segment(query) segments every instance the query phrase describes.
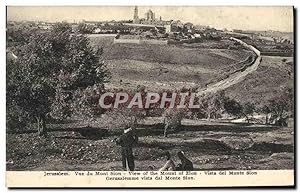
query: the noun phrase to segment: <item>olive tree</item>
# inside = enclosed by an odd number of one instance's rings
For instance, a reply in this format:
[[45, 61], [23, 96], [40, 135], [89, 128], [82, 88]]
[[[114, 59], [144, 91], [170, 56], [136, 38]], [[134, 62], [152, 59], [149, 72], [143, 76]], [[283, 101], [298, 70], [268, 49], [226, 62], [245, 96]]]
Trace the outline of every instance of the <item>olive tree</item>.
[[168, 108], [164, 111], [163, 115], [164, 127], [164, 137], [167, 137], [168, 135], [168, 130], [171, 129], [176, 129], [176, 130], [180, 129], [181, 125], [181, 122], [184, 117], [184, 110], [182, 109]]
[[[68, 95], [72, 95], [72, 91], [94, 85], [103, 85], [108, 79], [108, 73], [103, 62], [102, 62], [97, 50], [93, 49], [89, 44], [88, 38], [79, 34], [71, 34], [71, 29], [68, 23], [57, 23], [51, 31], [36, 31], [30, 35], [27, 43], [15, 48], [18, 54], [16, 60], [7, 62], [7, 102], [8, 112], [15, 106], [32, 120], [34, 119], [37, 125], [39, 135], [45, 136], [47, 132], [46, 126], [46, 122], [52, 110], [57, 110], [61, 103], [71, 99]], [[58, 96], [66, 93], [70, 93], [64, 97]]]
[[237, 101], [234, 99], [227, 98], [224, 102], [224, 110], [229, 114], [238, 118], [245, 117], [247, 122], [248, 122], [249, 124], [250, 120], [249, 116], [253, 116], [253, 114], [255, 111], [255, 106], [253, 103], [249, 102], [245, 103], [246, 104], [241, 104]]
[[211, 118], [216, 119], [221, 116], [223, 109], [225, 97], [225, 92], [222, 91], [222, 92], [215, 93], [206, 95], [207, 96], [202, 96], [200, 102], [200, 113], [203, 113], [210, 122]]

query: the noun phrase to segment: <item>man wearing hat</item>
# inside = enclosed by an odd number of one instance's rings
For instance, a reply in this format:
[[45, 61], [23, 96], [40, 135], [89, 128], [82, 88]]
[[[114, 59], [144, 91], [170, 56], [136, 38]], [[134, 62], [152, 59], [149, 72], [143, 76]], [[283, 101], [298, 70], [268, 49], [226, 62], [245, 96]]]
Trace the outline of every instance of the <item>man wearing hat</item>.
[[125, 129], [123, 134], [121, 135], [119, 139], [117, 139], [116, 143], [121, 146], [122, 164], [122, 165], [125, 171], [126, 170], [134, 171], [134, 166], [135, 168], [134, 162], [134, 158], [132, 149], [135, 144], [137, 144], [138, 140], [138, 138], [133, 128], [131, 127], [126, 129]]

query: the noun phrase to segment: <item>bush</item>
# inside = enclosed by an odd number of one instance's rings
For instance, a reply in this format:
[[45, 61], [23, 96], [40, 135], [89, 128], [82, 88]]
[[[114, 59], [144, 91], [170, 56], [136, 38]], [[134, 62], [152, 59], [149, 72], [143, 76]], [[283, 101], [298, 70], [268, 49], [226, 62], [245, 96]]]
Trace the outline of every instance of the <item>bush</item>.
[[143, 111], [132, 109], [123, 108], [119, 108], [117, 109], [113, 109], [109, 110], [104, 114], [104, 118], [102, 120], [102, 124], [108, 126], [108, 128], [113, 129], [125, 129], [129, 127], [134, 127], [136, 126], [138, 121], [144, 118], [145, 118], [145, 114]]
[[181, 125], [181, 121], [184, 117], [184, 111], [181, 109], [166, 109], [163, 115], [164, 119], [165, 128], [164, 129], [164, 136], [167, 137], [167, 130], [169, 129], [173, 129], [177, 130], [179, 129]]

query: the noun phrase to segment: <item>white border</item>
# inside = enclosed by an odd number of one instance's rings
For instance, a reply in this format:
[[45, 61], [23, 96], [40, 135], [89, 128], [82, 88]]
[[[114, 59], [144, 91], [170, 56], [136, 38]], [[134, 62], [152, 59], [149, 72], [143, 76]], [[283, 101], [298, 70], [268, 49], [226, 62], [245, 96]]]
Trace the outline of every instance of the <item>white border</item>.
[[[101, 2], [98, 0], [53, 0], [49, 1], [33, 0], [2, 0], [0, 2], [1, 6], [0, 17], [1, 34], [0, 45], [1, 62], [0, 69], [0, 79], [1, 77], [0, 86], [1, 93], [0, 96], [0, 108], [1, 110], [0, 115], [1, 115], [0, 119], [1, 127], [0, 132], [1, 140], [1, 162], [0, 166], [1, 172], [1, 192], [7, 192], [8, 190], [5, 186], [5, 162], [6, 142], [4, 139], [6, 135], [6, 129], [5, 125], [6, 115], [6, 106], [5, 102], [6, 94], [5, 87], [6, 83], [5, 58], [6, 40], [2, 37], [6, 37], [5, 30], [6, 21], [5, 8], [6, 5], [74, 5], [213, 5], [258, 5], [293, 5], [299, 9], [299, 0], [274, 0], [270, 1], [262, 0], [232, 0], [228, 1], [216, 0], [199, 1], [195, 0], [184, 0], [186, 1], [178, 0], [142, 0], [144, 1], [136, 0], [128, 0], [124, 1], [120, 0], [101, 0]], [[297, 95], [299, 95], [299, 78], [297, 78]], [[226, 192], [236, 191], [236, 189], [227, 189]], [[66, 191], [76, 191], [74, 190], [55, 190], [59, 192]], [[299, 19], [296, 19], [297, 23], [295, 24], [296, 28], [299, 24]], [[277, 191], [285, 192], [289, 190], [283, 190], [277, 189]], [[39, 190], [26, 190], [27, 192], [36, 191], [41, 191]], [[299, 68], [298, 66], [296, 74], [299, 76]], [[112, 192], [116, 192], [121, 190], [109, 190]], [[298, 134], [297, 139], [297, 143], [300, 130], [296, 132]], [[75, 190], [80, 192], [84, 192], [86, 190]], [[297, 49], [297, 58], [299, 58], [299, 53]], [[299, 106], [299, 101], [297, 101], [297, 110]], [[299, 111], [297, 115], [297, 120], [299, 120]], [[297, 155], [299, 155], [299, 150], [297, 147]], [[175, 190], [167, 190], [167, 192], [172, 192]], [[205, 192], [209, 190], [203, 190], [199, 191]], [[252, 190], [245, 190], [246, 192], [250, 192]], [[297, 47], [299, 50], [298, 42], [297, 40]], [[218, 191], [216, 190], [209, 191], [211, 192]], [[297, 156], [297, 160], [299, 160], [299, 156]], [[276, 191], [275, 189], [268, 191]], [[99, 191], [105, 191], [104, 189]], [[147, 192], [152, 190], [146, 190]], [[299, 12], [296, 14], [299, 15]], [[299, 176], [296, 177], [299, 179]]]
[[270, 1], [260, 0], [251, 0], [253, 1], [245, 0], [226, 0], [228, 1], [220, 0], [209, 0], [205, 1], [189, 0], [184, 1], [176, 0], [142, 0], [144, 1], [136, 0], [129, 0], [131, 1], [125, 0], [126, 1], [118, 0], [84, 0], [86, 1], [80, 0], [55, 0], [47, 1], [29, 0], [25, 1], [19, 0], [5, 0], [5, 4], [10, 5], [66, 5], [213, 5], [268, 5], [295, 5], [296, 1], [294, 0], [287, 0], [283, 1], [277, 0]]

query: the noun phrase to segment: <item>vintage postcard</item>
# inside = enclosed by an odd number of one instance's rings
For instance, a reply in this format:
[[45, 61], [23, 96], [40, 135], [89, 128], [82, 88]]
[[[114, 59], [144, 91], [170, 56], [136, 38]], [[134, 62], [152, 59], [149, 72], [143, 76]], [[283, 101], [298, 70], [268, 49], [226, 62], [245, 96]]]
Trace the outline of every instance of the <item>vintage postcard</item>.
[[294, 71], [294, 8], [289, 6], [59, 6], [7, 6], [6, 43], [6, 186], [10, 188], [25, 187], [94, 187], [102, 188], [205, 187], [264, 187], [279, 186], [294, 187], [295, 172], [294, 151]]

